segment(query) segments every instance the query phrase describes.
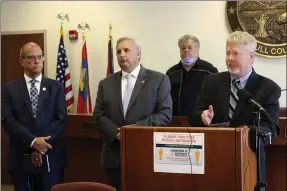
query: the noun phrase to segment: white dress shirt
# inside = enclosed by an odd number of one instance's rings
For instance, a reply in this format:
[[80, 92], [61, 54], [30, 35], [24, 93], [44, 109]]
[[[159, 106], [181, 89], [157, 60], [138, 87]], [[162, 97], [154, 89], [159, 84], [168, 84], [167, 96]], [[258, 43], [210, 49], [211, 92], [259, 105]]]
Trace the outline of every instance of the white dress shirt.
[[[124, 71], [122, 71], [121, 87], [122, 98], [122, 102], [124, 97], [124, 92], [127, 84], [127, 80], [126, 76], [128, 73]], [[132, 88], [134, 88], [136, 81], [138, 77], [138, 75], [140, 71], [141, 66], [140, 64], [130, 73], [132, 76]]]
[[248, 73], [243, 76], [239, 78], [235, 78], [235, 77], [231, 75], [231, 83], [233, 79], [241, 80], [240, 81], [240, 83], [238, 85], [240, 89], [246, 88], [245, 87], [250, 76], [253, 70], [251, 69]]
[[[42, 74], [39, 75], [39, 76], [35, 78], [36, 82], [35, 81], [35, 85], [37, 89], [38, 95], [40, 91], [40, 86], [42, 78]], [[29, 94], [29, 98], [30, 96], [31, 83], [31, 79], [32, 81], [33, 79], [29, 77], [25, 74], [24, 75], [24, 76], [26, 83]]]

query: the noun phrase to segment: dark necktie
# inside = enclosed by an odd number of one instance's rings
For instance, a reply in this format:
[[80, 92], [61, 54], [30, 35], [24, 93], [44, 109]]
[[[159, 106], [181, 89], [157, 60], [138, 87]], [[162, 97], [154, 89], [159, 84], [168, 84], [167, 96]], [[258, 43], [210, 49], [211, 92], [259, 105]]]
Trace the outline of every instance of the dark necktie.
[[238, 101], [237, 91], [240, 89], [239, 86], [240, 81], [236, 79], [233, 79], [231, 85], [230, 89], [230, 93], [229, 110], [229, 120], [231, 120], [235, 110], [236, 106], [238, 102]]
[[35, 119], [36, 117], [37, 112], [38, 98], [38, 91], [35, 84], [36, 84], [36, 80], [34, 79], [30, 81], [31, 83], [30, 93], [30, 97], [32, 109], [33, 115]]

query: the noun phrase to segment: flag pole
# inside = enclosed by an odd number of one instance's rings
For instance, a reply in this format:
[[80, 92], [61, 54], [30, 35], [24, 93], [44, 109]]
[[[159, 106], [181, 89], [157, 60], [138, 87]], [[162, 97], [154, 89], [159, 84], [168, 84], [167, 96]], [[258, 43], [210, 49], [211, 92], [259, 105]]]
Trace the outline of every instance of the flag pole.
[[[89, 79], [88, 60], [87, 56], [86, 39], [86, 31], [91, 29], [87, 23], [82, 22], [81, 24], [78, 24], [77, 29], [81, 31], [82, 35], [82, 63], [80, 71], [80, 77], [79, 88], [78, 101], [77, 112], [80, 113], [92, 113], [91, 98], [90, 94]], [[86, 68], [85, 73], [83, 69], [83, 68], [85, 66]]]
[[86, 31], [89, 30], [90, 30], [90, 28], [88, 24], [83, 22], [80, 24], [79, 23], [77, 27], [80, 31], [81, 30], [83, 42], [85, 41], [86, 37]]
[[66, 19], [68, 23], [69, 22], [69, 18], [67, 14], [61, 13], [57, 15], [57, 19], [60, 19], [61, 28], [60, 29], [60, 33], [63, 37], [63, 26]]
[[109, 40], [113, 40], [112, 35], [112, 26], [110, 21], [109, 26]]
[[113, 47], [112, 42], [113, 39], [112, 34], [112, 26], [110, 21], [109, 23], [109, 34], [108, 49], [108, 63], [107, 67], [106, 76], [107, 77], [113, 74], [114, 70], [113, 67], [114, 69], [113, 64], [113, 49], [112, 45]]
[[[88, 24], [83, 22], [80, 24], [78, 24], [77, 29], [81, 31], [82, 35], [81, 38], [82, 36], [82, 47], [84, 46], [86, 39], [86, 30], [90, 30], [90, 28]], [[83, 89], [82, 72], [80, 74], [80, 84], [79, 84], [81, 89]], [[82, 65], [80, 69], [81, 71], [82, 69]]]

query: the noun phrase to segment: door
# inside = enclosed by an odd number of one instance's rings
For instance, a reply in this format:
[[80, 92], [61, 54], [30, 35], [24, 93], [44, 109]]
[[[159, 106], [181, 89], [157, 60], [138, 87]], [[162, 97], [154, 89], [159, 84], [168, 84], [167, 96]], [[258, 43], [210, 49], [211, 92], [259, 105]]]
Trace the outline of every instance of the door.
[[[34, 42], [38, 44], [42, 49], [44, 54], [44, 33], [34, 33], [30, 34], [2, 34], [1, 37], [1, 83], [2, 85], [7, 82], [17, 79], [23, 76], [23, 69], [19, 62], [20, 50], [23, 45], [28, 42]], [[10, 175], [9, 175], [6, 167], [6, 163], [8, 147], [8, 142], [9, 140], [7, 135], [2, 128], [1, 135], [1, 184], [11, 184]]]
[[18, 78], [22, 76], [23, 76], [23, 69], [19, 62], [19, 60], [20, 50], [23, 45], [28, 42], [34, 42], [38, 44], [42, 49], [44, 54], [44, 33], [36, 33], [32, 34], [9, 34], [1, 35], [1, 84], [3, 84], [7, 82]]

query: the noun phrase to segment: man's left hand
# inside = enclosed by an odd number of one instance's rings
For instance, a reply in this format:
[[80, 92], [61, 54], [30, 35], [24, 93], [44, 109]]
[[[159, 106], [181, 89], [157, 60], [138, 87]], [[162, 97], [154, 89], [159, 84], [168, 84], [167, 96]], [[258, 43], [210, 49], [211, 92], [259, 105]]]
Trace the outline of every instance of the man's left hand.
[[117, 128], [117, 129], [119, 132], [118, 132], [116, 137], [118, 141], [120, 141], [120, 128]]
[[31, 159], [32, 163], [35, 167], [40, 167], [42, 164], [43, 163], [42, 158], [43, 155], [39, 152], [37, 151], [33, 151], [31, 155]]

